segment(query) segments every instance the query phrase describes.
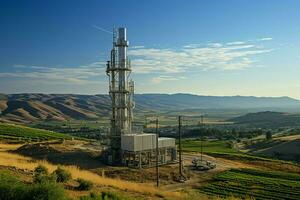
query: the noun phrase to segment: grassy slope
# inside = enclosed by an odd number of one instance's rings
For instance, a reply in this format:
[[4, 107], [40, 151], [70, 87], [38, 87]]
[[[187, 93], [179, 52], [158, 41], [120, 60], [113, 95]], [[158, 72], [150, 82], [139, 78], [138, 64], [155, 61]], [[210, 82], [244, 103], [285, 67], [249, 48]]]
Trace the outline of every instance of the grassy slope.
[[[183, 195], [177, 192], [162, 191], [158, 188], [154, 187], [150, 185], [142, 184], [115, 179], [100, 176], [90, 171], [86, 170], [80, 170], [77, 166], [73, 166], [67, 165], [69, 166], [63, 166], [63, 168], [70, 172], [73, 178], [74, 179], [81, 178], [92, 181], [96, 186], [103, 187], [110, 187], [115, 188], [119, 190], [131, 192], [141, 194], [151, 198], [157, 196], [165, 197], [165, 199], [183, 199]], [[35, 160], [29, 157], [25, 157], [20, 155], [15, 154], [6, 152], [0, 152], [0, 162], [2, 166], [11, 167], [16, 167], [17, 169], [28, 170], [32, 171], [40, 164], [45, 165], [51, 174], [59, 166], [49, 163], [44, 160]], [[0, 147], [1, 150], [1, 144]]]
[[296, 134], [298, 135], [285, 136], [281, 137], [277, 137], [271, 140], [264, 140], [258, 141], [255, 143], [247, 147], [246, 149], [253, 154], [266, 156], [275, 157], [279, 159], [297, 161], [295, 162], [300, 162], [300, 152], [298, 151], [297, 150], [300, 144], [300, 134]]
[[21, 140], [19, 141], [26, 140], [42, 140], [61, 139], [71, 139], [71, 136], [70, 136], [63, 134], [50, 131], [48, 131], [40, 129], [31, 128], [19, 125], [10, 124], [4, 123], [0, 123], [0, 138], [2, 138], [12, 140]]
[[[230, 143], [226, 141], [203, 141], [203, 152], [206, 153], [237, 153], [237, 151], [236, 150], [232, 148]], [[182, 147], [183, 151], [196, 152], [200, 152], [201, 150], [201, 141], [199, 140], [183, 140], [182, 143]]]

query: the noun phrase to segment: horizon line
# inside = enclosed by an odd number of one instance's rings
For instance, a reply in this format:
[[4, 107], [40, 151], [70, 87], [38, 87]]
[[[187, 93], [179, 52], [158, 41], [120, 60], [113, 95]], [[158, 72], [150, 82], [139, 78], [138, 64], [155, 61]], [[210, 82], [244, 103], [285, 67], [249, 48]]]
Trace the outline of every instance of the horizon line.
[[[180, 95], [178, 94], [185, 95], [189, 95], [207, 97], [246, 97], [265, 98], [288, 98], [300, 101], [300, 99], [288, 96], [264, 96], [246, 95], [207, 95], [203, 94], [187, 93], [180, 93], [182, 92], [174, 93], [153, 93], [149, 92], [151, 93], [136, 93], [133, 95]], [[29, 92], [11, 93], [1, 93], [0, 91], [0, 95], [12, 95], [31, 94], [35, 94], [54, 95], [76, 95], [87, 96], [106, 95], [110, 95], [107, 93], [90, 94], [74, 93], [52, 93], [34, 92]]]

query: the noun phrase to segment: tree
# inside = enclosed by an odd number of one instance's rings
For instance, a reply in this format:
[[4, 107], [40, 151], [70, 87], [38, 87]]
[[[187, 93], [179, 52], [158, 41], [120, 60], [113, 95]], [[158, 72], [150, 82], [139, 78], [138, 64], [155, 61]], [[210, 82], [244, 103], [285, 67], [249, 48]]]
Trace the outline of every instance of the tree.
[[272, 132], [271, 131], [267, 131], [266, 134], [266, 138], [267, 140], [271, 140], [272, 138]]

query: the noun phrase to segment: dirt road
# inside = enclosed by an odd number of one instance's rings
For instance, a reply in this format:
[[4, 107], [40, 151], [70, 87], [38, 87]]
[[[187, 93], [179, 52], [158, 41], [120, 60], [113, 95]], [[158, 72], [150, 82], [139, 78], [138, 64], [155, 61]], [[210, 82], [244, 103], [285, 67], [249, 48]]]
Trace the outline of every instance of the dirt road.
[[215, 158], [207, 155], [203, 155], [203, 160], [206, 160], [216, 164], [216, 168], [211, 170], [205, 171], [197, 171], [192, 169], [192, 160], [195, 158], [200, 158], [201, 155], [198, 153], [185, 153], [182, 155], [183, 159], [184, 169], [189, 177], [189, 178], [186, 182], [182, 183], [178, 183], [161, 186], [162, 189], [169, 191], [175, 191], [190, 188], [195, 188], [199, 187], [204, 184], [210, 180], [211, 180], [213, 175], [222, 171], [227, 170], [233, 168], [253, 168], [253, 166], [242, 163], [236, 162], [237, 161], [232, 161], [221, 158]]

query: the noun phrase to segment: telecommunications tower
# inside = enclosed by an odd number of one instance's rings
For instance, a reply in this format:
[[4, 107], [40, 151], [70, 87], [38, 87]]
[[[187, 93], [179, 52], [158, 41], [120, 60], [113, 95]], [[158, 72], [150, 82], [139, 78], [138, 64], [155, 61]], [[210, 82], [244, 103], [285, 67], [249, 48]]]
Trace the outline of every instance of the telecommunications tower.
[[[132, 111], [134, 107], [133, 97], [134, 89], [134, 82], [130, 79], [131, 69], [130, 63], [127, 56], [128, 43], [126, 33], [126, 28], [119, 28], [113, 31], [113, 44], [110, 61], [107, 62], [107, 67], [106, 72], [109, 77], [109, 94], [111, 98], [111, 116], [110, 139], [110, 143], [108, 151], [106, 151], [107, 161], [110, 164], [119, 164], [134, 168], [152, 167], [164, 164], [173, 163], [176, 159], [176, 146], [174, 138], [170, 138], [158, 137], [158, 129], [156, 130], [156, 134], [152, 133], [143, 133], [143, 131], [135, 131], [133, 134], [132, 127], [132, 122], [133, 116]], [[157, 122], [157, 129], [158, 127], [158, 120]]]
[[117, 163], [121, 162], [122, 157], [121, 144], [121, 136], [124, 135], [131, 134], [132, 130], [132, 111], [134, 107], [133, 97], [134, 89], [134, 82], [130, 79], [131, 69], [130, 62], [127, 56], [127, 50], [129, 43], [127, 40], [126, 32], [126, 28], [119, 28], [113, 31], [113, 46], [111, 52], [111, 57], [110, 61], [107, 61], [107, 67], [106, 72], [109, 77], [109, 94], [111, 98], [112, 102], [111, 126], [110, 131], [110, 151], [108, 159], [110, 163]]

